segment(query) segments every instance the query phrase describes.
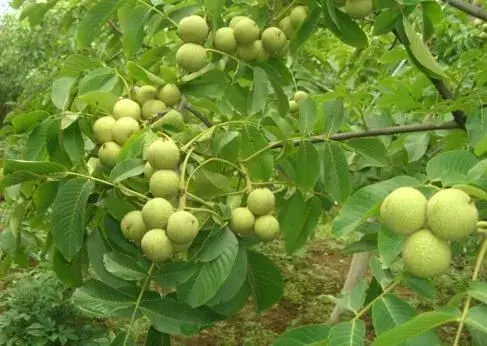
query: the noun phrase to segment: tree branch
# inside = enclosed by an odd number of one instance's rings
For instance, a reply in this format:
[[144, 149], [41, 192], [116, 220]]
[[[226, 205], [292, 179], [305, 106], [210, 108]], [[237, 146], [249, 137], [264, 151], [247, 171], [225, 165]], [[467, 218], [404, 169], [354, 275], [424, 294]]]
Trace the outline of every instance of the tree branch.
[[[312, 143], [319, 143], [328, 140], [343, 141], [355, 138], [373, 137], [385, 135], [389, 135], [405, 133], [422, 132], [440, 130], [461, 129], [462, 127], [454, 121], [435, 125], [437, 124], [418, 124], [399, 126], [371, 129], [371, 130], [356, 132], [348, 132], [338, 133], [330, 136], [324, 135], [314, 136], [310, 138]], [[272, 146], [272, 148], [278, 148], [283, 146], [283, 143], [279, 142]], [[300, 139], [292, 141], [295, 146], [300, 144], [302, 140]]]
[[478, 18], [487, 21], [487, 12], [484, 8], [459, 0], [443, 0], [443, 2], [447, 3], [447, 4], [460, 10], [470, 15], [470, 16]]
[[212, 127], [213, 125], [203, 114], [199, 112], [195, 109], [188, 103], [185, 102], [183, 106], [183, 108], [187, 110], [195, 116], [201, 121], [208, 127]]
[[[437, 90], [443, 99], [447, 100], [451, 99], [451, 100], [455, 99], [454, 95], [451, 92], [446, 85], [443, 80], [438, 79], [434, 78], [427, 74], [426, 75], [430, 80]], [[465, 128], [466, 118], [465, 113], [461, 110], [456, 110], [451, 112], [456, 123], [462, 128]], [[396, 38], [405, 46], [407, 45], [403, 42], [402, 42], [398, 32], [394, 28], [393, 32]], [[448, 0], [446, 1], [452, 1]]]

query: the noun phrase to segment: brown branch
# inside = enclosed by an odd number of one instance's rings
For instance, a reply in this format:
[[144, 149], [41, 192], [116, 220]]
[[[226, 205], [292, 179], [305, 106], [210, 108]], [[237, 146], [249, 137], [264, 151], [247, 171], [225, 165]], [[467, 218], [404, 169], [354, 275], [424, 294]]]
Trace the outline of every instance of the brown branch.
[[470, 16], [478, 18], [487, 21], [487, 10], [479, 6], [474, 5], [460, 0], [443, 0], [443, 2], [447, 3], [447, 4], [460, 10], [470, 15]]
[[[372, 137], [405, 133], [422, 132], [440, 130], [461, 129], [462, 127], [454, 121], [435, 125], [437, 124], [418, 124], [378, 128], [365, 131], [355, 132], [347, 132], [339, 133], [329, 136], [323, 135], [310, 137], [310, 141], [313, 143], [319, 143], [328, 140], [343, 141], [356, 138]], [[283, 143], [277, 143], [271, 147], [274, 148], [278, 148], [283, 146]], [[301, 144], [302, 140], [294, 140], [293, 144], [296, 146]]]

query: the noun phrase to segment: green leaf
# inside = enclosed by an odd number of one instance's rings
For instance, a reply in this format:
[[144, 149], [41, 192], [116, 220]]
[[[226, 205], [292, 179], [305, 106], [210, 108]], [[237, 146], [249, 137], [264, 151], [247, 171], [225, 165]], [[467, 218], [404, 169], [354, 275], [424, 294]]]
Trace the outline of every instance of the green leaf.
[[62, 177], [67, 170], [64, 166], [53, 162], [36, 161], [14, 160], [4, 160], [4, 174], [5, 176], [2, 182], [5, 186], [15, 185], [24, 182], [49, 177], [58, 178]]
[[289, 47], [291, 54], [295, 54], [298, 50], [306, 41], [318, 28], [321, 13], [320, 13], [319, 9], [315, 4], [315, 2], [310, 2], [310, 6], [309, 10], [308, 15], [305, 20], [297, 29], [292, 36]]
[[389, 8], [382, 11], [376, 18], [375, 16], [373, 35], [383, 35], [389, 33], [395, 26], [398, 20], [402, 13], [396, 8]]
[[[249, 174], [252, 181], [268, 181], [272, 176], [274, 165], [274, 159], [272, 154], [269, 150], [247, 162]], [[262, 132], [257, 128], [253, 126], [247, 126], [242, 129], [241, 134], [242, 139], [241, 146], [241, 151], [240, 155], [242, 158], [246, 158], [268, 145], [268, 141]]]
[[29, 113], [19, 114], [14, 117], [11, 122], [16, 133], [21, 133], [29, 130], [39, 123], [51, 115], [47, 112], [42, 110], [30, 112]]
[[114, 183], [120, 182], [128, 178], [136, 176], [143, 174], [145, 165], [145, 161], [141, 159], [132, 159], [130, 160], [123, 161], [115, 166], [110, 173], [109, 180]]
[[59, 74], [61, 76], [65, 76], [78, 77], [82, 73], [86, 71], [95, 69], [103, 66], [102, 62], [87, 56], [79, 54], [74, 54], [67, 57], [64, 61], [61, 70]]
[[221, 133], [216, 134], [213, 139], [212, 144], [213, 153], [217, 156], [222, 157], [222, 158], [231, 162], [237, 162], [238, 154], [240, 150], [240, 133], [237, 131], [226, 131]]
[[39, 160], [44, 158], [47, 152], [46, 145], [47, 136], [48, 130], [52, 123], [52, 121], [48, 119], [49, 120], [45, 120], [31, 132], [27, 140], [24, 156], [25, 160]]
[[107, 91], [91, 91], [78, 96], [77, 99], [88, 105], [98, 108], [107, 112], [111, 113], [115, 104], [118, 100], [118, 96], [111, 92]]
[[90, 8], [81, 21], [78, 25], [76, 34], [76, 38], [78, 43], [81, 47], [85, 47], [89, 45], [98, 35], [102, 27], [105, 23], [111, 16], [116, 10], [120, 3], [120, 0], [99, 0], [94, 6]]
[[135, 210], [135, 206], [125, 199], [120, 196], [114, 189], [107, 192], [103, 201], [104, 206], [112, 217], [120, 221], [129, 211]]
[[3, 171], [5, 175], [17, 172], [18, 171], [27, 171], [32, 173], [38, 176], [42, 176], [46, 177], [48, 176], [52, 176], [59, 173], [63, 173], [67, 171], [65, 167], [59, 164], [51, 162], [39, 161], [13, 160], [3, 160]]
[[203, 262], [209, 262], [214, 260], [221, 256], [224, 251], [229, 247], [238, 247], [238, 241], [235, 235], [227, 228], [223, 228], [225, 229], [220, 230], [217, 234], [206, 240], [199, 254], [196, 259], [196, 261]]
[[475, 328], [468, 326], [468, 330], [470, 335], [471, 346], [485, 346], [485, 340], [487, 340], [487, 333], [483, 333], [482, 331], [478, 330]]
[[478, 161], [476, 157], [471, 152], [464, 150], [458, 150], [454, 151], [450, 151], [439, 154], [428, 161], [426, 168], [427, 178], [431, 181], [442, 181], [442, 183], [448, 182], [448, 177], [453, 176], [466, 176], [468, 172]]
[[386, 266], [390, 267], [402, 250], [404, 244], [407, 238], [401, 235], [399, 235], [389, 230], [387, 227], [383, 226], [380, 231], [378, 237], [378, 247], [380, 256], [382, 261]]
[[223, 9], [225, 4], [225, 0], [204, 0], [204, 5], [205, 7], [207, 12], [211, 14], [213, 18], [219, 18]]
[[230, 177], [227, 175], [207, 169], [201, 169], [195, 174], [190, 186], [190, 192], [197, 195], [201, 198], [212, 198], [210, 197], [232, 192]]
[[363, 306], [365, 301], [368, 285], [366, 281], [362, 279], [360, 282], [349, 291], [341, 293], [336, 297], [329, 295], [325, 296], [339, 306], [356, 314]]
[[322, 148], [322, 159], [321, 178], [325, 188], [325, 191], [338, 202], [342, 203], [347, 199], [350, 194], [352, 189], [348, 167], [347, 159], [340, 145], [333, 141], [326, 141], [319, 146]]
[[422, 133], [415, 133], [407, 135], [404, 144], [406, 150], [408, 154], [408, 162], [413, 162], [417, 161], [423, 157], [427, 150], [429, 142], [430, 136], [426, 131]]
[[258, 252], [248, 251], [248, 267], [247, 278], [253, 298], [255, 302], [257, 314], [269, 308], [276, 303], [279, 302], [283, 294], [284, 282], [279, 270], [271, 260]]
[[438, 63], [422, 40], [418, 36], [406, 17], [403, 17], [402, 25], [403, 25], [405, 35], [406, 35], [408, 42], [406, 46], [415, 63], [420, 65], [429, 75], [435, 78], [447, 78], [443, 69]]
[[104, 255], [103, 260], [104, 265], [107, 271], [115, 276], [125, 280], [132, 281], [140, 280], [146, 277], [149, 268], [149, 264], [145, 261], [141, 261], [134, 258], [125, 254], [118, 252], [109, 252]]
[[229, 301], [238, 295], [242, 287], [245, 283], [247, 274], [248, 261], [247, 254], [247, 249], [244, 247], [240, 247], [237, 254], [236, 258], [231, 271], [229, 275], [225, 281], [216, 294], [208, 304], [212, 306], [224, 303]]
[[475, 147], [476, 153], [479, 148], [476, 147], [484, 142], [487, 135], [487, 111], [481, 108], [475, 112], [467, 117], [466, 126], [467, 133], [469, 141], [469, 144]]
[[343, 236], [353, 231], [370, 217], [376, 213], [383, 200], [390, 192], [399, 187], [408, 186], [414, 186], [420, 184], [416, 179], [408, 176], [399, 176], [394, 178], [364, 187], [360, 189], [349, 198], [340, 211], [337, 217], [333, 220], [332, 227], [332, 233], [336, 236]]
[[487, 326], [485, 322], [487, 318], [487, 306], [483, 305], [479, 305], [470, 308], [467, 315], [465, 319], [465, 323], [470, 326], [474, 328], [478, 331], [485, 333], [487, 333]]
[[114, 288], [98, 280], [91, 279], [73, 293], [72, 300], [75, 306], [90, 316], [102, 318], [113, 316], [115, 316], [118, 312], [133, 307], [137, 298], [137, 291], [134, 286], [133, 290], [120, 289]]
[[310, 324], [291, 329], [286, 331], [277, 338], [272, 344], [272, 346], [311, 346], [316, 344], [327, 339], [331, 328], [330, 326], [319, 324]]
[[41, 211], [46, 210], [54, 201], [58, 190], [59, 182], [55, 181], [48, 181], [39, 185], [34, 193], [33, 197], [33, 201], [37, 208]]
[[165, 84], [164, 80], [159, 77], [141, 66], [134, 62], [130, 61], [126, 64], [128, 75], [137, 80], [158, 86]]
[[82, 178], [75, 178], [68, 181], [60, 188], [53, 207], [52, 218], [52, 231], [54, 243], [66, 260], [71, 261], [80, 250], [84, 242], [86, 221], [86, 206], [88, 199], [94, 188], [94, 182]]
[[122, 162], [130, 159], [141, 158], [145, 147], [149, 145], [154, 140], [158, 138], [155, 134], [151, 132], [149, 126], [140, 131], [129, 137], [129, 138], [122, 148], [120, 153], [117, 158], [117, 162]]
[[160, 272], [154, 275], [154, 279], [157, 283], [163, 287], [172, 287], [180, 285], [184, 283], [190, 279], [196, 272], [198, 268], [194, 263], [190, 262], [165, 262]]
[[357, 139], [352, 139], [346, 142], [348, 146], [354, 149], [366, 162], [368, 166], [377, 167], [386, 167], [390, 165], [390, 159], [388, 154], [387, 149], [384, 144], [380, 139], [376, 138], [355, 138]]
[[[373, 324], [377, 336], [385, 332], [396, 328], [404, 324], [415, 316], [415, 312], [411, 306], [406, 302], [391, 294], [384, 295], [375, 301], [372, 307]], [[435, 345], [439, 344], [439, 340], [435, 333], [431, 331], [429, 331], [424, 334], [411, 339], [405, 344], [409, 346], [420, 345]]]
[[487, 200], [487, 192], [481, 189], [471, 185], [465, 184], [456, 184], [452, 186], [452, 187], [463, 191], [471, 196], [475, 197], [480, 199]]
[[171, 339], [169, 334], [158, 332], [155, 328], [151, 326], [148, 331], [145, 342], [144, 346], [170, 346], [171, 344]]
[[107, 271], [103, 262], [103, 257], [109, 250], [102, 237], [101, 233], [99, 229], [94, 229], [90, 234], [87, 239], [87, 245], [88, 257], [91, 268], [93, 269], [99, 279], [106, 284], [110, 286], [115, 288], [119, 288], [127, 285], [127, 282], [115, 276], [108, 271]]
[[233, 242], [229, 242], [224, 250], [215, 260], [208, 262], [200, 262], [194, 275], [185, 283], [177, 287], [178, 297], [193, 307], [201, 306], [213, 298], [227, 278], [229, 276], [236, 258], [238, 250], [238, 245]]
[[[369, 267], [376, 281], [379, 286], [380, 290], [379, 295], [383, 289], [390, 285], [392, 282], [392, 277], [389, 272], [384, 269], [381, 262], [377, 256], [371, 256], [369, 263]], [[368, 289], [369, 293], [372, 287], [372, 283]], [[367, 296], [366, 301], [367, 303], [367, 298], [370, 296]]]
[[305, 202], [302, 193], [297, 191], [287, 200], [281, 209], [279, 216], [279, 220], [282, 234], [284, 235], [286, 250], [289, 254], [301, 248], [317, 226], [321, 215], [321, 202], [318, 197], [314, 197]]
[[372, 344], [374, 346], [385, 346], [396, 345], [413, 337], [419, 336], [432, 329], [447, 323], [453, 322], [458, 320], [460, 316], [460, 310], [453, 308], [444, 308], [439, 310], [426, 312], [416, 316], [400, 326], [380, 334]]
[[319, 177], [320, 171], [320, 158], [318, 152], [315, 147], [314, 144], [309, 141], [303, 141], [300, 145], [297, 153], [296, 168], [296, 182], [297, 186], [305, 191], [312, 190], [314, 187]]
[[474, 298], [485, 304], [487, 304], [487, 283], [478, 281], [475, 281], [470, 284], [470, 287], [468, 291], [468, 294]]
[[403, 276], [403, 281], [407, 288], [416, 293], [420, 295], [429, 299], [436, 299], [436, 290], [434, 285], [429, 280], [425, 279], [418, 278], [405, 273]]
[[71, 92], [73, 87], [76, 82], [76, 78], [68, 77], [63, 77], [58, 79], [54, 80], [52, 87], [51, 94], [51, 99], [53, 103], [58, 109], [62, 110], [66, 110], [69, 106], [69, 102], [71, 98]]
[[195, 309], [184, 303], [167, 297], [161, 299], [143, 300], [140, 306], [141, 310], [152, 323], [152, 327], [162, 333], [173, 335], [179, 335], [188, 336], [196, 334], [203, 328], [209, 326], [215, 322], [216, 318], [210, 311], [206, 310]]
[[123, 34], [123, 38], [122, 41], [125, 54], [128, 57], [132, 57], [142, 45], [144, 40], [144, 28], [150, 16], [150, 8], [142, 4], [127, 2], [122, 6], [121, 6], [118, 12], [118, 16], [120, 24], [120, 28]]
[[359, 346], [364, 345], [365, 333], [365, 323], [361, 320], [357, 320], [355, 319], [348, 322], [343, 322], [335, 325], [330, 329], [328, 345], [353, 346]]
[[65, 151], [69, 157], [70, 160], [75, 163], [80, 163], [84, 159], [85, 149], [85, 143], [80, 127], [79, 122], [75, 122], [63, 130], [61, 139]]
[[312, 99], [308, 98], [303, 100], [299, 102], [299, 130], [302, 134], [307, 135], [311, 134], [313, 132], [315, 124], [317, 120], [317, 110], [316, 105]]
[[253, 84], [251, 92], [248, 99], [248, 114], [251, 116], [258, 112], [263, 110], [267, 102], [268, 94], [269, 93], [267, 75], [265, 71], [261, 68], [256, 66], [257, 67], [253, 67]]
[[343, 98], [337, 98], [337, 99], [326, 101], [323, 105], [324, 128], [322, 132], [329, 135], [333, 134], [339, 131], [343, 123], [345, 116], [344, 102]]
[[71, 287], [80, 287], [83, 283], [82, 258], [80, 255], [76, 256], [73, 260], [69, 262], [65, 260], [61, 253], [55, 248], [52, 255], [52, 265], [53, 269], [57, 276], [66, 286]]
[[[343, 42], [357, 48], [363, 48], [368, 45], [368, 41], [367, 37], [358, 24], [346, 14], [339, 10], [336, 10], [332, 0], [327, 0], [328, 6], [322, 6], [323, 12], [324, 25]], [[339, 22], [338, 26], [335, 22]]]
[[287, 115], [289, 110], [289, 102], [288, 98], [284, 92], [281, 86], [288, 85], [291, 83], [293, 79], [292, 74], [287, 66], [282, 62], [278, 60], [271, 60], [261, 66], [266, 72], [269, 80], [274, 90], [274, 92], [277, 98], [277, 103], [279, 114], [283, 117]]

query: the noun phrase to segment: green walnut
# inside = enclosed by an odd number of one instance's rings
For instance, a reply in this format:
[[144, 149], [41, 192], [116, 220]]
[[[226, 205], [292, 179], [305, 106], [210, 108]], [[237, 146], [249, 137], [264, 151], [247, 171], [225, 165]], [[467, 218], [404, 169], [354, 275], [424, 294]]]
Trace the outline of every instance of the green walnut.
[[415, 276], [421, 278], [431, 278], [445, 273], [449, 268], [452, 256], [450, 245], [445, 241], [437, 237], [431, 232], [428, 230], [420, 230], [409, 236], [402, 251], [402, 257], [406, 271]]
[[115, 142], [111, 141], [105, 143], [99, 148], [98, 155], [99, 161], [102, 165], [107, 167], [109, 168], [113, 168], [116, 164], [118, 156], [121, 150], [121, 146]]
[[155, 169], [173, 169], [177, 167], [180, 159], [180, 150], [174, 142], [170, 140], [156, 140], [148, 147], [147, 152], [147, 159], [151, 165]]
[[287, 40], [284, 46], [279, 50], [270, 53], [270, 56], [275, 59], [280, 59], [285, 58], [288, 53], [290, 44], [289, 40]]
[[170, 83], [163, 86], [159, 92], [158, 97], [161, 101], [162, 101], [168, 106], [173, 106], [179, 103], [179, 102], [181, 98], [181, 94], [179, 88], [174, 84]]
[[177, 196], [179, 189], [179, 185], [180, 179], [178, 174], [173, 170], [166, 170], [159, 170], [153, 173], [149, 181], [149, 189], [153, 196], [156, 197], [169, 198]]
[[185, 129], [186, 125], [184, 121], [184, 119], [181, 113], [176, 110], [172, 109], [164, 115], [158, 120], [154, 123], [154, 128], [159, 128], [166, 125], [180, 131]]
[[206, 22], [202, 17], [195, 15], [191, 15], [180, 20], [177, 30], [178, 35], [184, 42], [189, 43], [203, 43], [207, 37], [209, 32], [209, 28]]
[[179, 48], [176, 53], [176, 61], [178, 66], [184, 70], [188, 72], [196, 72], [200, 70], [207, 65], [207, 55], [206, 51], [204, 47], [200, 45], [192, 43], [186, 43]]
[[236, 41], [240, 44], [244, 45], [248, 45], [260, 38], [260, 30], [258, 26], [252, 19], [248, 18], [241, 18], [235, 25], [233, 29]]
[[132, 118], [136, 120], [140, 120], [141, 116], [141, 109], [138, 103], [132, 100], [128, 99], [122, 99], [117, 101], [113, 108], [112, 114], [115, 119], [119, 119], [121, 118], [128, 117]]
[[249, 19], [248, 17], [244, 16], [237, 16], [233, 17], [230, 21], [228, 26], [233, 29], [235, 28], [235, 26], [240, 20], [245, 19]]
[[155, 171], [152, 166], [151, 166], [149, 162], [147, 162], [144, 167], [144, 177], [148, 180], [149, 180]]
[[424, 226], [426, 218], [426, 210], [427, 200], [421, 192], [411, 187], [401, 187], [391, 192], [384, 200], [380, 208], [380, 219], [385, 226], [395, 233], [403, 235], [408, 235], [419, 230]]
[[157, 94], [157, 90], [154, 86], [148, 85], [144, 85], [135, 89], [135, 92], [134, 97], [137, 102], [141, 105], [142, 105], [149, 100], [154, 99], [155, 99]]
[[255, 59], [256, 61], [261, 63], [265, 62], [269, 59], [270, 55], [269, 54], [264, 48], [263, 44], [261, 40], [256, 40], [254, 43], [255, 46], [258, 52], [256, 57]]
[[173, 242], [172, 244], [173, 248], [173, 252], [176, 253], [180, 253], [185, 251], [189, 249], [192, 243], [190, 242], [191, 243], [182, 244], [178, 244]]
[[289, 109], [291, 113], [297, 113], [299, 111], [299, 107], [298, 103], [294, 100], [290, 100], [292, 101], [289, 101]]
[[143, 236], [141, 240], [141, 248], [143, 253], [149, 260], [157, 262], [161, 262], [167, 260], [171, 257], [173, 253], [173, 249], [172, 244], [166, 233], [163, 229], [152, 229]]
[[303, 100], [308, 98], [309, 96], [306, 92], [302, 91], [297, 91], [294, 95], [294, 100], [298, 103]]
[[93, 125], [93, 136], [96, 142], [100, 144], [107, 143], [105, 142], [113, 141], [112, 132], [112, 128], [114, 127], [116, 120], [111, 116], [103, 116], [95, 121]]
[[167, 228], [167, 234], [170, 239], [175, 243], [180, 244], [186, 244], [191, 242], [195, 238], [197, 234], [199, 229], [199, 225], [198, 221], [196, 217], [190, 213], [186, 211], [177, 211], [169, 217]]
[[280, 228], [278, 220], [274, 216], [270, 215], [264, 215], [259, 217], [255, 220], [254, 231], [259, 238], [264, 241], [269, 241], [274, 239], [278, 236]]
[[252, 43], [244, 45], [244, 44], [239, 45], [237, 49], [237, 57], [245, 61], [252, 61], [256, 59], [258, 57], [259, 53], [259, 45], [257, 41], [253, 41]]
[[146, 231], [146, 224], [145, 224], [142, 216], [142, 212], [138, 210], [134, 210], [127, 213], [122, 219], [120, 224], [122, 233], [126, 239], [137, 242], [141, 240]]
[[149, 119], [159, 115], [160, 114], [164, 112], [167, 108], [165, 103], [160, 100], [152, 99], [145, 102], [142, 107], [142, 118], [145, 119]]
[[373, 11], [373, 0], [347, 0], [346, 4], [345, 5], [345, 10], [347, 14], [351, 17], [355, 19], [362, 19], [366, 17], [372, 13]]
[[233, 210], [232, 209], [231, 219], [229, 227], [233, 232], [243, 235], [247, 235], [253, 232], [255, 221], [255, 217], [253, 213], [247, 208], [243, 207], [239, 207]]
[[249, 195], [247, 201], [247, 206], [253, 214], [259, 216], [267, 214], [273, 210], [275, 206], [275, 198], [273, 192], [267, 188], [259, 188], [252, 191]]
[[144, 221], [148, 229], [159, 228], [165, 229], [167, 225], [169, 217], [174, 213], [174, 208], [170, 202], [163, 198], [154, 198], [150, 200], [143, 206], [141, 214]]
[[263, 46], [266, 51], [271, 52], [277, 51], [283, 48], [286, 43], [287, 39], [285, 33], [280, 29], [276, 27], [269, 27], [262, 32], [261, 39]]
[[295, 29], [291, 21], [291, 19], [289, 16], [285, 16], [279, 23], [279, 27], [284, 33], [286, 35], [287, 39], [291, 39], [294, 33]]
[[426, 212], [427, 225], [436, 236], [444, 240], [451, 241], [460, 240], [466, 237], [476, 230], [479, 216], [478, 211], [471, 197], [463, 191], [455, 188], [441, 190], [433, 195], [427, 203]]
[[292, 24], [294, 28], [298, 28], [305, 20], [307, 16], [307, 7], [305, 6], [298, 6], [294, 8], [293, 8], [290, 13], [290, 19]]
[[215, 33], [213, 41], [214, 48], [221, 51], [231, 54], [235, 52], [237, 48], [237, 41], [236, 41], [233, 29], [229, 27], [225, 27], [218, 29]]
[[112, 137], [118, 144], [123, 145], [131, 135], [135, 133], [141, 129], [136, 119], [125, 117], [117, 120], [115, 124], [112, 129]]

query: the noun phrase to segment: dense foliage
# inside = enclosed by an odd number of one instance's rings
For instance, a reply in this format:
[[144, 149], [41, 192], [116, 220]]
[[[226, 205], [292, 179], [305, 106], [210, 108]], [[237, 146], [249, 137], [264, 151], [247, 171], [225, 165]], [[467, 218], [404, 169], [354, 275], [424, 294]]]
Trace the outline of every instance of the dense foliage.
[[[375, 345], [440, 343], [434, 328], [455, 321], [459, 326], [454, 345], [467, 342], [478, 346], [487, 336], [486, 284], [479, 275], [487, 245], [484, 239], [487, 191], [485, 113], [487, 94], [487, 51], [483, 26], [459, 10], [435, 1], [330, 0], [286, 1], [180, 1], [104, 0], [33, 2], [13, 1], [29, 25], [9, 17], [3, 22], [22, 29], [7, 34], [0, 46], [27, 44], [22, 73], [7, 68], [2, 83], [13, 84], [3, 100], [28, 100], [8, 114], [1, 132], [5, 140], [2, 183], [6, 202], [5, 229], [0, 236], [2, 273], [13, 265], [27, 265], [32, 257], [49, 262], [63, 284], [75, 288], [72, 300], [80, 310], [95, 317], [128, 317], [130, 326], [112, 344], [135, 344], [134, 322], [143, 315], [151, 323], [146, 344], [169, 342], [171, 335], [190, 336], [240, 311], [251, 297], [259, 314], [280, 301], [285, 283], [276, 265], [256, 245], [264, 241], [281, 241], [289, 255], [303, 247], [325, 215], [335, 216], [331, 224], [332, 236], [360, 239], [347, 247], [346, 253], [370, 252], [371, 280], [359, 279], [354, 287], [329, 299], [354, 315], [351, 319], [301, 327], [284, 333], [274, 344], [287, 345], [292, 340], [333, 345], [362, 345], [371, 334]], [[426, 300], [435, 297], [434, 278], [448, 271], [455, 255], [475, 262], [471, 285], [439, 309], [418, 313], [394, 290], [401, 285]], [[14, 46], [4, 52], [6, 62], [15, 60]], [[364, 316], [371, 316], [372, 326], [366, 326]], [[53, 80], [46, 92], [45, 80]]]

